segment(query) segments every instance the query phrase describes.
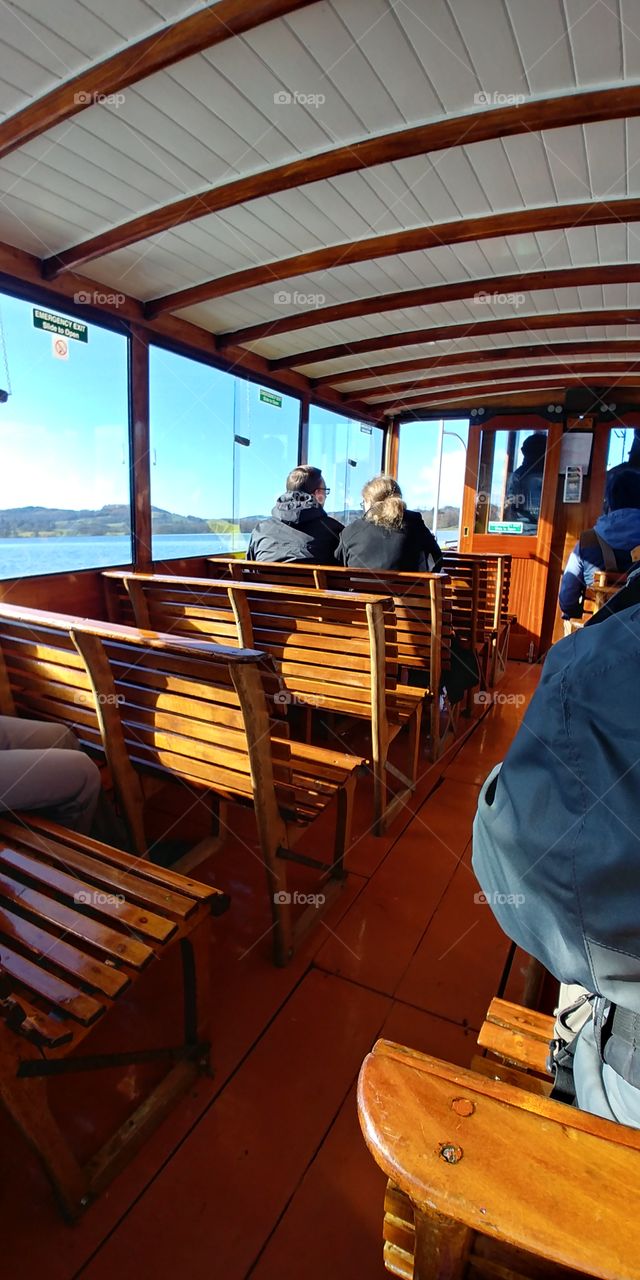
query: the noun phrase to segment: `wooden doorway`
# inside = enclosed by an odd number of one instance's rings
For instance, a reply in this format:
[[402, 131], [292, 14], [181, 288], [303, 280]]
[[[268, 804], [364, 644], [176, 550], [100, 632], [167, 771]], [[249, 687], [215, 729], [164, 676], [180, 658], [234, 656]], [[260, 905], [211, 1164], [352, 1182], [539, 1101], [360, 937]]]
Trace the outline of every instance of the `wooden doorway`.
[[512, 557], [511, 585], [509, 607], [518, 620], [511, 630], [509, 656], [518, 660], [537, 659], [540, 653], [543, 617], [551, 551], [562, 433], [562, 424], [548, 422], [542, 417], [528, 415], [523, 418], [499, 418], [483, 425], [471, 425], [469, 431], [460, 545], [461, 551], [484, 553], [510, 553]]

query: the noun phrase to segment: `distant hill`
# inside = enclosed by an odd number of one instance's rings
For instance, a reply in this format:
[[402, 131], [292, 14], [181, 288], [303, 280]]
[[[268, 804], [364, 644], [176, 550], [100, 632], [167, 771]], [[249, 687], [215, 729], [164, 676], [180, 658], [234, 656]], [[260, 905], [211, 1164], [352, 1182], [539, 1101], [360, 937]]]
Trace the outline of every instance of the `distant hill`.
[[[122, 504], [104, 505], [100, 510], [84, 509], [63, 509], [32, 506], [0, 510], [0, 537], [110, 536], [128, 534], [130, 530], [130, 510], [128, 505]], [[192, 516], [184, 516], [152, 506], [152, 526], [155, 533], [208, 533], [215, 522]]]

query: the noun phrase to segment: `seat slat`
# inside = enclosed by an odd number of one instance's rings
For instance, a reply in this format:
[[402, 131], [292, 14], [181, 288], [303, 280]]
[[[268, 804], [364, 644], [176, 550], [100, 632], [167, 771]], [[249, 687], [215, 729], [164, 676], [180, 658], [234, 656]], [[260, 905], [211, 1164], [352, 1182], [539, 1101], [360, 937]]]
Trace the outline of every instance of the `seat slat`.
[[63, 843], [27, 829], [22, 834], [18, 830], [12, 837], [12, 846], [26, 849], [63, 868], [77, 870], [83, 877], [99, 886], [106, 886], [110, 889], [126, 893], [127, 897], [139, 902], [145, 909], [148, 905], [159, 912], [164, 912], [184, 919], [194, 910], [195, 904], [188, 898], [169, 889], [148, 882], [138, 875], [136, 870], [122, 870], [110, 862], [103, 862], [97, 857], [69, 847], [68, 842]]
[[0, 966], [9, 975], [36, 995], [49, 1002], [62, 1012], [68, 1014], [84, 1026], [94, 1023], [106, 1009], [105, 1002], [100, 1002], [45, 969], [39, 964], [34, 963], [10, 948], [0, 938]]
[[[98, 894], [94, 885], [72, 876], [52, 866], [8, 846], [0, 841], [0, 864], [26, 875], [38, 883], [56, 891], [75, 901], [90, 903], [93, 911], [99, 916], [118, 921], [147, 937], [162, 942], [167, 941], [175, 931], [175, 924], [152, 913], [119, 901], [116, 894]], [[78, 894], [85, 894], [81, 899]]]
[[0, 900], [6, 900], [38, 920], [58, 926], [70, 934], [90, 944], [110, 958], [119, 960], [136, 969], [142, 969], [154, 956], [153, 950], [144, 943], [128, 934], [122, 934], [78, 911], [0, 871]]
[[130, 983], [127, 975], [94, 959], [54, 934], [50, 933], [15, 914], [0, 905], [0, 946], [4, 942], [20, 946], [36, 957], [40, 956], [57, 967], [63, 969], [83, 984], [112, 998]]

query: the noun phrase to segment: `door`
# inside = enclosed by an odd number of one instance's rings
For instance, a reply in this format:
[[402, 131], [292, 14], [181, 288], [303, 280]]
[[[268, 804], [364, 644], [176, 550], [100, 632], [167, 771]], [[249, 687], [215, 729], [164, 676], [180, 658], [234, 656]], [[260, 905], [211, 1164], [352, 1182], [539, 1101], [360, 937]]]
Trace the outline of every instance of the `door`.
[[461, 551], [485, 553], [509, 553], [512, 557], [509, 609], [518, 621], [511, 631], [509, 657], [522, 660], [538, 658], [550, 559], [562, 425], [531, 416], [524, 422], [510, 417], [506, 427], [504, 418], [482, 426], [470, 425], [462, 516]]

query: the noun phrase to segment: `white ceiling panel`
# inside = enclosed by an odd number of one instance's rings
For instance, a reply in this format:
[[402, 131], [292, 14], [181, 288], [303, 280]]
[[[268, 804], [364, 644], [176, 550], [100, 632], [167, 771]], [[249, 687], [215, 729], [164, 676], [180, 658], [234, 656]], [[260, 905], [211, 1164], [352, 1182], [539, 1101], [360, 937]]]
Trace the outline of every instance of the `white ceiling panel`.
[[572, 52], [572, 56], [578, 86], [602, 85], [614, 81], [622, 76], [622, 40], [616, 5], [610, 5], [601, 0], [565, 0], [565, 9]]
[[190, 0], [156, 0], [153, 4], [140, 0], [110, 0], [108, 7], [100, 0], [55, 0], [55, 6], [48, 0], [11, 0], [2, 10], [2, 41], [0, 45], [0, 102], [3, 113], [10, 114], [25, 106], [35, 97], [42, 95], [95, 63], [103, 60], [123, 47], [202, 7], [202, 3], [194, 3]]

